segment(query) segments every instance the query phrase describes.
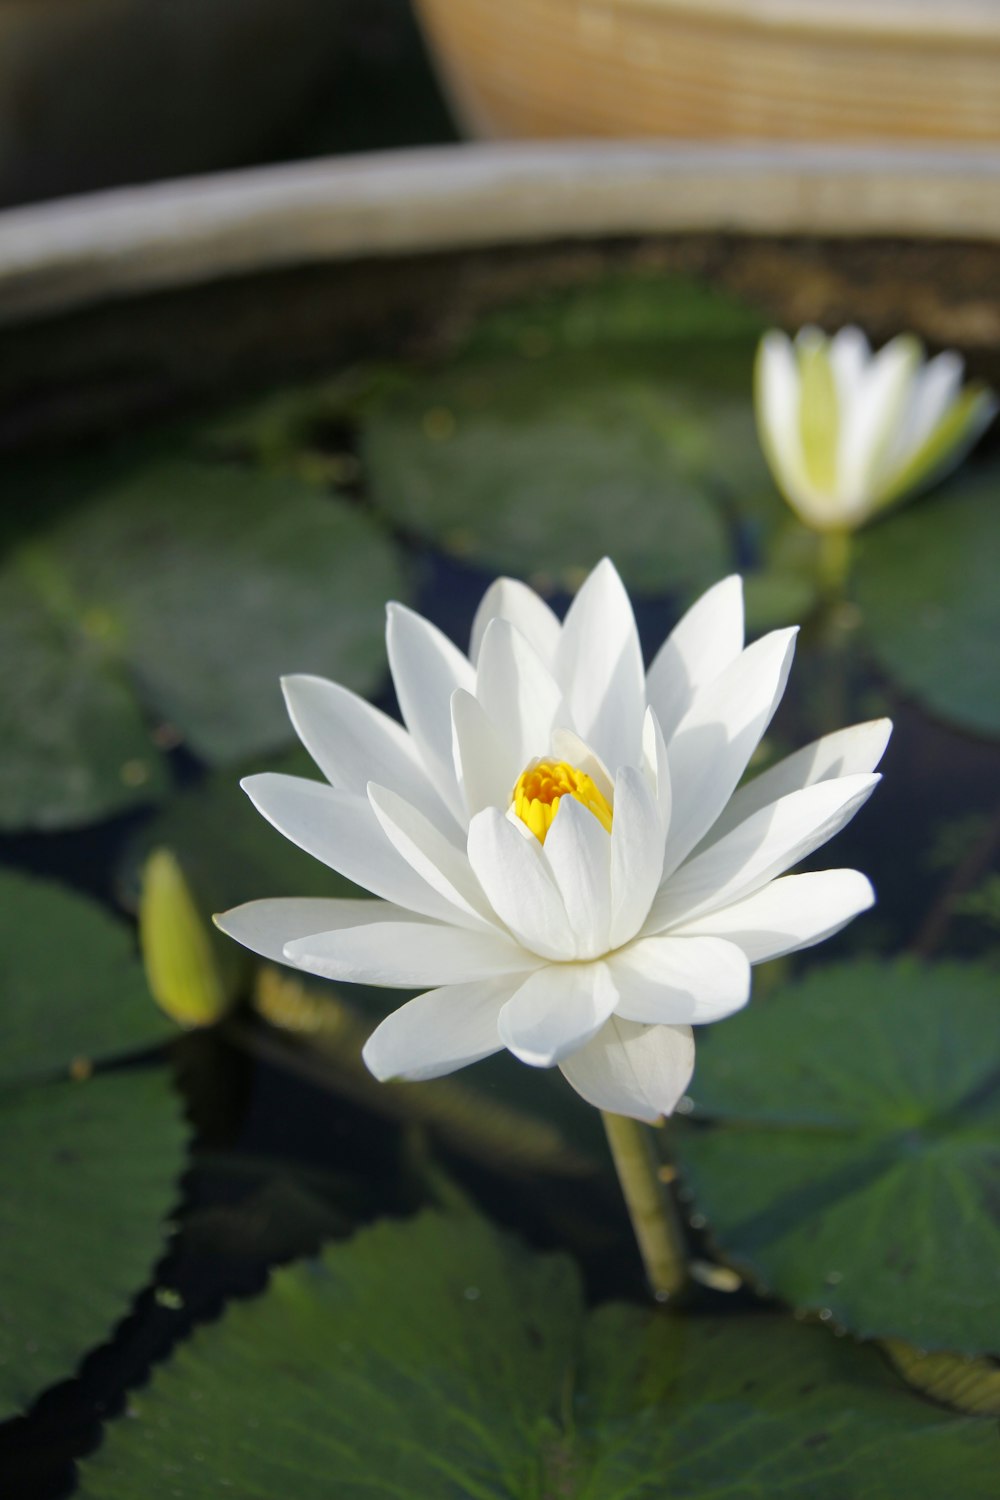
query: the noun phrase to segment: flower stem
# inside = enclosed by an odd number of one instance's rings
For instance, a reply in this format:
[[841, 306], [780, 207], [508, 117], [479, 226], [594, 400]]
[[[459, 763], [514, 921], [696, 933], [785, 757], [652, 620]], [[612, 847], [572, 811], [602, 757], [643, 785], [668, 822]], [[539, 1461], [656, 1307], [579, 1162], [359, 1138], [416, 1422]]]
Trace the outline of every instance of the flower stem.
[[615, 1166], [651, 1290], [658, 1301], [673, 1299], [688, 1285], [688, 1275], [683, 1231], [667, 1187], [659, 1175], [657, 1162], [648, 1128], [634, 1119], [602, 1111], [602, 1117]]
[[851, 532], [845, 529], [823, 530], [819, 535], [819, 571], [821, 584], [826, 597], [834, 599], [841, 597], [849, 574], [851, 557]]

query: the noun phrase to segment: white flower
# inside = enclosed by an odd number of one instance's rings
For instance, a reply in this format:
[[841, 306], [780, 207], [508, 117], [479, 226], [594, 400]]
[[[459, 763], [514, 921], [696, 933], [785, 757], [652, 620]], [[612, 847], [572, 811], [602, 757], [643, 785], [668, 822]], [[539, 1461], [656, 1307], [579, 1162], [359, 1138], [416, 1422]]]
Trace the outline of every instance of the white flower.
[[528, 586], [503, 578], [490, 587], [475, 618], [469, 659], [428, 622], [404, 606], [389, 605], [387, 635], [389, 664], [406, 728], [338, 685], [312, 677], [291, 677], [284, 685], [293, 725], [330, 784], [275, 774], [252, 775], [242, 784], [260, 811], [291, 840], [381, 899], [252, 901], [218, 918], [221, 928], [258, 953], [335, 980], [426, 990], [384, 1019], [363, 1050], [376, 1077], [433, 1078], [506, 1048], [532, 1066], [559, 1066], [577, 1091], [601, 1109], [650, 1120], [671, 1111], [691, 1078], [694, 1055], [691, 1025], [717, 1020], [743, 1007], [750, 994], [750, 964], [819, 942], [873, 902], [868, 879], [851, 869], [785, 876], [785, 871], [837, 832], [869, 796], [891, 725], [882, 720], [830, 734], [736, 789], [783, 693], [796, 631], [776, 631], [744, 649], [741, 583], [735, 576], [715, 586], [684, 616], [645, 673], [632, 609], [614, 566], [605, 560], [588, 577], [562, 622]]
[[848, 326], [829, 339], [816, 327], [805, 327], [792, 340], [773, 330], [760, 341], [755, 376], [755, 405], [760, 440], [777, 485], [804, 523], [821, 530], [856, 529], [874, 514], [926, 486], [957, 465], [995, 415], [998, 405], [991, 391], [975, 384], [962, 389], [963, 362], [955, 352], [944, 352], [925, 363], [921, 343], [912, 336], [897, 336], [873, 356], [863, 332]]

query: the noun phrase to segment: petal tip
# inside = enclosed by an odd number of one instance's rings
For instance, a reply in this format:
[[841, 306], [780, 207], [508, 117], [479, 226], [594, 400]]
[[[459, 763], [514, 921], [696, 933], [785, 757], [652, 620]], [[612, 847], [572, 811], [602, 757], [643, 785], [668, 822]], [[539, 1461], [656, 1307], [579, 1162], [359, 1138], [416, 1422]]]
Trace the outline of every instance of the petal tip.
[[398, 1076], [391, 1068], [379, 1064], [378, 1057], [378, 1048], [374, 1044], [377, 1033], [373, 1033], [364, 1044], [361, 1050], [361, 1057], [368, 1070], [377, 1081], [381, 1083], [387, 1082]]

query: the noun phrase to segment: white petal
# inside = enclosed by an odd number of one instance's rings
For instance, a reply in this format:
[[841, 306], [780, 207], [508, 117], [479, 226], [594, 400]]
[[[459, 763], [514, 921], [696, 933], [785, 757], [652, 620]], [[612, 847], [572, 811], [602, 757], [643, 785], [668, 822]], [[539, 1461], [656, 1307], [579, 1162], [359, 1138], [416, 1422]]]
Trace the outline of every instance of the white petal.
[[[462, 922], [462, 916], [455, 907], [427, 884], [388, 841], [367, 798], [302, 778], [275, 773], [263, 773], [245, 778], [241, 784], [261, 814], [292, 842], [374, 895], [431, 918]], [[479, 919], [468, 919], [468, 925], [481, 926]]]
[[286, 963], [283, 950], [286, 943], [318, 931], [330, 930], [342, 926], [359, 926], [369, 922], [406, 921], [414, 915], [385, 901], [373, 899], [291, 898], [264, 899], [248, 902], [217, 915], [213, 919], [218, 928], [252, 951], [277, 963]]
[[834, 335], [828, 346], [829, 363], [834, 379], [838, 416], [835, 464], [836, 481], [833, 494], [816, 498], [816, 519], [819, 524], [850, 524], [869, 510], [871, 497], [864, 492], [853, 489], [856, 480], [848, 478], [854, 458], [853, 446], [857, 432], [866, 419], [862, 409], [866, 404], [867, 374], [872, 354], [868, 341], [860, 329], [849, 325]]
[[[624, 767], [619, 771], [616, 783], [610, 849], [611, 922], [608, 946], [615, 950], [636, 934], [645, 919], [662, 877], [665, 834], [657, 803], [643, 774], [634, 768]], [[563, 814], [561, 803], [556, 825]]]
[[490, 980], [438, 988], [417, 996], [386, 1017], [369, 1038], [362, 1051], [363, 1060], [377, 1079], [405, 1078], [416, 1081], [436, 1078], [503, 1050], [496, 1027], [499, 1011], [521, 979]]
[[495, 917], [473, 873], [465, 850], [457, 848], [432, 823], [395, 793], [372, 783], [368, 788], [368, 798], [383, 833], [400, 855], [428, 885], [449, 903], [452, 909], [448, 919], [459, 921], [462, 926], [496, 926]]
[[572, 728], [590, 745], [609, 767], [638, 763], [645, 701], [644, 673], [638, 636], [629, 598], [613, 565], [607, 558], [597, 565], [583, 584], [568, 611], [557, 653], [555, 674], [568, 704]]
[[778, 878], [745, 899], [671, 929], [671, 934], [714, 934], [740, 947], [752, 964], [811, 946], [836, 933], [857, 915], [872, 906], [875, 898], [870, 882], [859, 872], [848, 869], [837, 869]]
[[372, 923], [357, 927], [316, 933], [285, 943], [284, 960], [315, 974], [334, 980], [402, 988], [465, 983], [512, 974], [529, 972], [540, 962], [498, 933], [478, 932], [416, 920]]
[[508, 621], [530, 642], [547, 666], [552, 666], [561, 632], [560, 622], [549, 606], [526, 584], [510, 578], [499, 578], [489, 587], [478, 608], [473, 623], [470, 645], [470, 659], [477, 664], [487, 627], [492, 619], [497, 618]]
[[906, 411], [921, 358], [920, 345], [910, 336], [902, 335], [890, 341], [869, 362], [851, 414], [850, 425], [842, 430], [838, 455], [839, 466], [838, 489], [844, 500], [871, 502], [876, 498], [887, 453], [891, 450], [894, 434]]
[[669, 828], [672, 808], [672, 788], [670, 779], [669, 760], [664, 736], [655, 713], [651, 708], [647, 708], [643, 725], [642, 750], [642, 763], [647, 782], [655, 797], [663, 831]]
[[576, 1091], [588, 1102], [602, 1110], [651, 1122], [671, 1113], [690, 1082], [694, 1067], [694, 1040], [689, 1026], [661, 1026], [647, 1027], [613, 1016], [593, 1039], [561, 1064], [561, 1071]]
[[592, 812], [570, 797], [563, 797], [543, 847], [543, 855], [558, 890], [574, 935], [574, 957], [581, 959], [594, 958], [607, 951], [609, 944], [611, 838]]
[[416, 746], [404, 728], [394, 720], [342, 686], [314, 676], [294, 675], [281, 680], [289, 715], [301, 741], [328, 780], [334, 786], [363, 796], [369, 780], [391, 787], [430, 816], [440, 820], [444, 808], [440, 798], [430, 782]]
[[892, 723], [887, 718], [865, 722], [827, 735], [785, 758], [738, 789], [706, 836], [703, 847], [715, 842], [757, 811], [790, 792], [831, 779], [874, 771], [882, 758], [892, 730]]
[[697, 692], [693, 703], [667, 747], [674, 807], [663, 861], [665, 872], [676, 868], [720, 815], [740, 779], [782, 696], [791, 664], [797, 630], [793, 628], [773, 632], [750, 646], [713, 681]]
[[608, 802], [612, 802], [614, 790], [613, 778], [603, 760], [573, 731], [557, 726], [553, 732], [551, 745], [553, 757], [566, 762], [590, 777]]
[[386, 639], [389, 664], [402, 716], [420, 753], [429, 776], [441, 795], [445, 805], [456, 812], [459, 805], [458, 790], [452, 756], [450, 703], [453, 692], [459, 688], [474, 692], [475, 674], [472, 665], [441, 631], [405, 606], [392, 604], [388, 607]]
[[510, 742], [500, 734], [478, 700], [471, 694], [460, 689], [453, 694], [451, 702], [453, 755], [457, 777], [468, 819], [489, 805], [505, 809], [510, 803], [514, 786], [524, 766]]
[[828, 351], [829, 363], [834, 376], [839, 407], [842, 413], [850, 403], [860, 384], [871, 355], [870, 346], [864, 332], [855, 326], [849, 325], [840, 329], [829, 342]]
[[734, 575], [723, 580], [701, 596], [682, 618], [658, 651], [647, 673], [646, 688], [648, 702], [656, 714], [664, 737], [668, 739], [690, 706], [695, 690], [710, 682], [741, 654], [744, 643], [742, 579]]
[[647, 933], [661, 931], [743, 899], [823, 844], [845, 825], [868, 798], [881, 777], [874, 775], [842, 777], [791, 793], [753, 815], [676, 872], [658, 893], [644, 928]]
[[754, 374], [755, 409], [762, 446], [777, 480], [793, 499], [801, 501], [811, 490], [805, 471], [799, 420], [801, 394], [797, 358], [791, 341], [782, 333], [772, 330], [762, 339], [758, 349]]
[[641, 938], [607, 960], [620, 996], [615, 1013], [628, 1020], [648, 1024], [702, 1024], [722, 1019], [742, 1008], [750, 998], [751, 980], [749, 960], [736, 944], [717, 937], [681, 937], [672, 935]]
[[511, 746], [522, 769], [531, 760], [542, 756], [547, 752], [554, 723], [562, 701], [562, 694], [553, 676], [531, 644], [508, 621], [495, 619], [487, 625], [479, 658], [475, 693], [501, 738]]
[[573, 958], [574, 939], [564, 906], [543, 856], [543, 846], [532, 836], [525, 836], [496, 808], [486, 808], [472, 820], [469, 831], [468, 852], [470, 863], [495, 913], [507, 926], [518, 941], [530, 951], [555, 960]]
[[531, 975], [500, 1011], [498, 1028], [501, 1039], [512, 1053], [531, 1066], [551, 1067], [592, 1038], [613, 1012], [618, 996], [604, 963], [550, 964]]
[[916, 375], [907, 410], [903, 414], [886, 454], [886, 467], [895, 468], [905, 463], [932, 434], [958, 395], [961, 387], [964, 363], [961, 357], [952, 351], [945, 351], [929, 361]]

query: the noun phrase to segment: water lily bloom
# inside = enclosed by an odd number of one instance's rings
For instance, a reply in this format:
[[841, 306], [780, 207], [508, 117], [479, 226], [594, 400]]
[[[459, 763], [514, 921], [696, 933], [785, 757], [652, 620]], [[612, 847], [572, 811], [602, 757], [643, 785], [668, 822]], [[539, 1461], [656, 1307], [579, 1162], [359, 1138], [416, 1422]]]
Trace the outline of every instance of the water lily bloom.
[[805, 327], [792, 342], [782, 332], [770, 331], [759, 344], [755, 376], [755, 405], [760, 440], [777, 485], [804, 523], [821, 530], [853, 530], [877, 513], [932, 483], [959, 463], [995, 415], [998, 405], [990, 389], [975, 385], [962, 387], [963, 360], [951, 350], [925, 362], [922, 346], [915, 337], [901, 334], [873, 355], [865, 336], [857, 327], [845, 327], [830, 339], [816, 327]]
[[691, 1026], [727, 1017], [749, 1000], [751, 964], [814, 944], [839, 929], [874, 900], [867, 878], [850, 869], [787, 876], [784, 872], [837, 832], [870, 795], [890, 726], [880, 720], [828, 735], [740, 786], [744, 772], [782, 696], [797, 632], [781, 629], [744, 648], [741, 582], [734, 576], [715, 586], [686, 613], [645, 672], [632, 609], [614, 565], [605, 560], [589, 575], [562, 622], [529, 587], [507, 578], [494, 583], [478, 608], [468, 657], [431, 624], [401, 604], [388, 606], [388, 658], [405, 727], [340, 686], [308, 675], [283, 684], [293, 725], [327, 781], [266, 773], [242, 783], [261, 813], [288, 838], [379, 899], [261, 899], [218, 917], [221, 928], [258, 953], [329, 979], [423, 990], [380, 1023], [363, 1052], [377, 1078], [433, 1079], [506, 1048], [527, 1064], [560, 1067], [574, 1089], [600, 1109], [649, 1121], [671, 1112], [690, 1080], [695, 1059]]

